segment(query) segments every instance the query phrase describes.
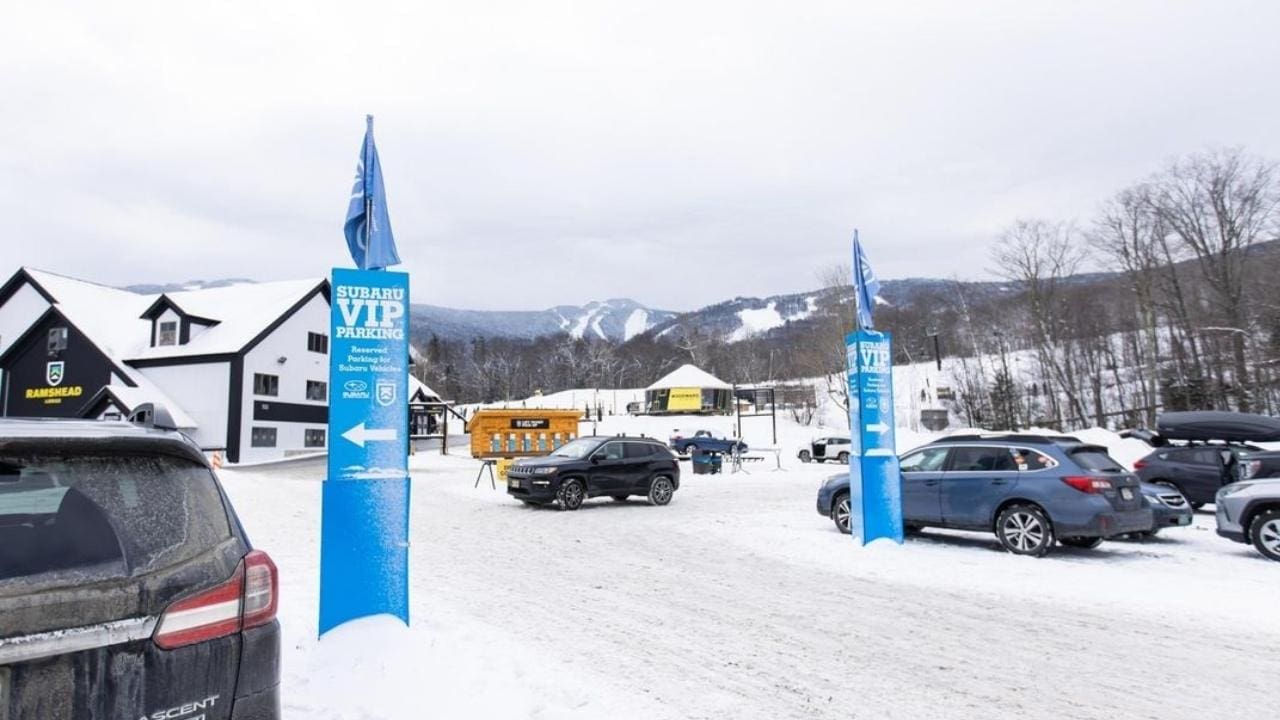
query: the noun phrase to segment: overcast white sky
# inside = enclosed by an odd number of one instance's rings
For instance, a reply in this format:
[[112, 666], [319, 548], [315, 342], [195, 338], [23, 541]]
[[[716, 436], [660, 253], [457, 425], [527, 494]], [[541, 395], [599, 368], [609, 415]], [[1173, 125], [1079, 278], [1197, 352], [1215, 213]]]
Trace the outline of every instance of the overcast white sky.
[[1273, 2], [695, 2], [149, 2], [64, 4], [45, 1], [7, 4], [0, 29], [0, 200], [4, 276], [20, 263], [114, 284], [238, 276], [265, 280], [322, 274], [350, 262], [340, 230], [367, 112], [375, 114], [393, 225], [417, 302], [490, 309], [538, 308], [627, 295], [655, 307], [683, 310], [734, 297], [811, 289], [819, 268], [846, 259], [852, 229], [857, 226], [880, 277], [989, 277], [986, 249], [999, 229], [1020, 215], [1086, 220], [1101, 199], [1177, 155], [1215, 145], [1239, 145], [1280, 158], [1280, 3]]

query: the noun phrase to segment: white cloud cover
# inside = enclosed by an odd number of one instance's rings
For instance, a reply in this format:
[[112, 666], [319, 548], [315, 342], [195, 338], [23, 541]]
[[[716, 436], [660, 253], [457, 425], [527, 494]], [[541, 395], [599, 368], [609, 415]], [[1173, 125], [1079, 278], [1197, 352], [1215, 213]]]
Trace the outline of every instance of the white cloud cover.
[[1020, 214], [1085, 219], [1101, 199], [1176, 155], [1214, 145], [1243, 145], [1266, 156], [1280, 156], [1276, 133], [1279, 4], [1264, 2], [1133, 2], [1120, 3], [560, 2], [385, 3], [245, 2], [24, 3], [7, 7], [0, 35], [0, 207], [5, 260], [118, 284], [232, 276], [271, 279], [320, 274], [348, 261], [340, 230], [366, 112], [375, 114], [393, 223], [417, 301], [483, 308], [539, 307], [626, 295], [659, 307], [686, 309], [732, 296], [808, 289], [820, 266], [844, 260], [853, 226], [859, 227], [880, 276], [988, 276], [985, 249], [998, 230]]

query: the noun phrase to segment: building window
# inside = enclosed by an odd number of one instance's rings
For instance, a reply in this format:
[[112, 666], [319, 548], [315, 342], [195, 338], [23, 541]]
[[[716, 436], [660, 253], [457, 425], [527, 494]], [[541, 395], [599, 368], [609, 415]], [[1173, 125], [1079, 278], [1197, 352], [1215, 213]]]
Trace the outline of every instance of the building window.
[[306, 383], [306, 399], [314, 401], [325, 401], [327, 398], [327, 382], [308, 380]]
[[269, 374], [255, 373], [254, 378], [254, 394], [266, 396], [278, 396], [279, 388], [279, 380], [278, 376]]
[[328, 354], [329, 339], [327, 335], [308, 331], [307, 346], [308, 351], [324, 354]]
[[304, 447], [311, 448], [323, 448], [326, 444], [326, 430], [322, 429], [306, 429], [304, 433]]
[[47, 347], [49, 355], [53, 355], [66, 349], [68, 340], [68, 329], [65, 327], [55, 327], [48, 330], [48, 340]]
[[173, 321], [168, 321], [159, 323], [157, 344], [161, 346], [169, 346], [177, 344], [177, 322]]
[[252, 447], [272, 448], [277, 446], [277, 429], [268, 427], [253, 427], [251, 430], [251, 443]]

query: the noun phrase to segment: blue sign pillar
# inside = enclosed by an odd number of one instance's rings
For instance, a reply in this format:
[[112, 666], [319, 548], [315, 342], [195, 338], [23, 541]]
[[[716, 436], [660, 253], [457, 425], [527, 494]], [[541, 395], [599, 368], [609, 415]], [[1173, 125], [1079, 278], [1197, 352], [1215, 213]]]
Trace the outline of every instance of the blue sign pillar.
[[880, 538], [889, 538], [900, 544], [903, 540], [901, 479], [895, 445], [891, 333], [860, 330], [846, 337], [852, 454], [850, 465], [850, 533], [864, 544]]
[[368, 615], [391, 614], [409, 624], [408, 589], [409, 489], [408, 466], [408, 332], [409, 285], [406, 273], [334, 268], [332, 277], [328, 447], [328, 475], [323, 487], [319, 633], [323, 633], [347, 621]]

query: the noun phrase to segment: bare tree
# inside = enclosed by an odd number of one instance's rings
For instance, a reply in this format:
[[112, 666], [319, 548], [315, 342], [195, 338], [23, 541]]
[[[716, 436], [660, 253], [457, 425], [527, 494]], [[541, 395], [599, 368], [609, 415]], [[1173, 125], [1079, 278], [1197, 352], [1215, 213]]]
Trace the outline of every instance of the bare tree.
[[1238, 409], [1248, 411], [1252, 405], [1245, 342], [1252, 329], [1245, 296], [1250, 267], [1249, 251], [1257, 242], [1274, 236], [1280, 197], [1276, 186], [1276, 165], [1245, 154], [1242, 149], [1212, 150], [1172, 162], [1155, 182], [1154, 206], [1160, 219], [1183, 245], [1192, 251], [1223, 321], [1233, 330], [1230, 334], [1234, 391]]

